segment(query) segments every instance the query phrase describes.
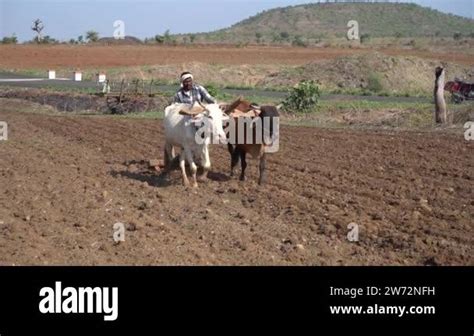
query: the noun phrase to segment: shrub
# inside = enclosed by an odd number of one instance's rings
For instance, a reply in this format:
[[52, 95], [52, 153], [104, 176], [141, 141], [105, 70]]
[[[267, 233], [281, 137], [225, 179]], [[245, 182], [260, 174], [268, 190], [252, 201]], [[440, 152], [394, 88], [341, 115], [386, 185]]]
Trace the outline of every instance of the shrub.
[[360, 37], [360, 42], [363, 43], [368, 42], [370, 39], [370, 35], [366, 33], [364, 35], [363, 33]]
[[371, 73], [369, 76], [368, 80], [368, 84], [367, 89], [375, 93], [380, 92], [383, 90], [383, 86], [381, 82], [380, 77], [379, 75], [375, 73]]
[[292, 42], [293, 47], [294, 46], [303, 47], [307, 47], [307, 43], [303, 40], [301, 36], [296, 36]]
[[90, 42], [97, 42], [99, 40], [99, 36], [98, 32], [91, 30], [86, 32], [86, 39]]
[[209, 93], [211, 96], [216, 97], [220, 95], [221, 94], [220, 91], [215, 85], [211, 84], [206, 84], [205, 88]]
[[313, 80], [306, 81], [304, 80], [291, 89], [287, 98], [283, 102], [283, 108], [287, 111], [309, 112], [315, 107], [317, 106], [320, 95], [320, 91], [318, 87]]
[[284, 40], [287, 40], [289, 37], [290, 36], [288, 32], [281, 32], [280, 34], [280, 38]]
[[56, 39], [55, 39], [48, 35], [47, 35], [43, 37], [40, 43], [43, 44], [57, 44], [60, 42]]
[[164, 37], [160, 35], [156, 34], [154, 38], [157, 43], [160, 44], [164, 43]]
[[17, 38], [14, 33], [12, 36], [8, 37], [3, 37], [3, 39], [1, 41], [2, 44], [17, 44], [18, 42]]

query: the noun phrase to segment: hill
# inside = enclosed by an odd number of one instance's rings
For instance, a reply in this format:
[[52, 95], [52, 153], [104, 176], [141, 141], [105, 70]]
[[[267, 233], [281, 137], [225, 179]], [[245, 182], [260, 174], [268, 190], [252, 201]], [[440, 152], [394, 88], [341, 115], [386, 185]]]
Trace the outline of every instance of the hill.
[[246, 19], [227, 28], [208, 33], [203, 33], [193, 36], [193, 40], [201, 42], [213, 42], [234, 43], [238, 42], [263, 43], [316, 43], [323, 39], [332, 38], [342, 38], [346, 36], [348, 20], [358, 20], [360, 28], [360, 34], [368, 34], [372, 37], [420, 37], [435, 36], [452, 37], [456, 33], [460, 33], [464, 36], [474, 36], [474, 20], [442, 12], [414, 4], [398, 3], [316, 3], [271, 9]]

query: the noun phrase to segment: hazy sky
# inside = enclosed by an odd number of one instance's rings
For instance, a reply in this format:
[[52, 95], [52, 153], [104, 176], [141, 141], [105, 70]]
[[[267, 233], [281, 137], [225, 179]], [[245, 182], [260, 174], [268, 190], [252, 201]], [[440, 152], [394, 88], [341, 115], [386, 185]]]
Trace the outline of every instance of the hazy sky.
[[[97, 30], [101, 36], [112, 36], [114, 29], [113, 24], [115, 20], [121, 20], [125, 22], [125, 34], [143, 38], [161, 34], [168, 29], [173, 33], [204, 32], [226, 27], [265, 9], [305, 3], [318, 2], [309, 0], [304, 1], [292, 0], [261, 0], [257, 1], [243, 0], [182, 0], [178, 1], [164, 0], [141, 0], [137, 1], [127, 0], [75, 0], [71, 1], [63, 0], [0, 0], [0, 37], [16, 34], [20, 41], [32, 39], [34, 35], [30, 28], [32, 23], [36, 18], [40, 18], [45, 25], [44, 34], [61, 40], [65, 40], [82, 35], [88, 30]], [[473, 18], [474, 14], [474, 0], [415, 0], [416, 3], [443, 11]]]

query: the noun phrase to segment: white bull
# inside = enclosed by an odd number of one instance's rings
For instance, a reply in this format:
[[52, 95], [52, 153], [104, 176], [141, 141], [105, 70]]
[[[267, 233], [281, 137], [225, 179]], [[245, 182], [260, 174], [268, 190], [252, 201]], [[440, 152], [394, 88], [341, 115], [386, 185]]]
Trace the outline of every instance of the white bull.
[[208, 146], [211, 141], [211, 136], [226, 144], [226, 135], [223, 128], [223, 122], [229, 118], [223, 112], [217, 104], [202, 105], [201, 111], [197, 112], [190, 112], [195, 108], [190, 109], [190, 106], [185, 104], [172, 104], [165, 109], [164, 125], [166, 142], [165, 145], [165, 158], [166, 170], [168, 170], [174, 155], [174, 147], [181, 148], [179, 161], [183, 179], [183, 185], [188, 186], [190, 185], [185, 169], [185, 160], [188, 162], [193, 176], [193, 187], [197, 187], [197, 167], [195, 161], [196, 159], [200, 161], [205, 175], [211, 166], [209, 155]]

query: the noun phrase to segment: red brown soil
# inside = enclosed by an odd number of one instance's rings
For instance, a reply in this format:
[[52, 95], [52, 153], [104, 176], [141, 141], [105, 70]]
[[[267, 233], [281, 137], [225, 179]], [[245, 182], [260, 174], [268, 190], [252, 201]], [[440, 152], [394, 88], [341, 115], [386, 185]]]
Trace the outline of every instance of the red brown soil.
[[[9, 141], [0, 143], [0, 264], [33, 265], [53, 264], [82, 265], [244, 264], [365, 265], [474, 265], [473, 215], [474, 143], [465, 141], [462, 135], [438, 131], [421, 133], [357, 130], [338, 130], [283, 126], [280, 151], [268, 159], [269, 182], [260, 188], [257, 184], [257, 163], [250, 160], [247, 182], [227, 179], [229, 159], [225, 146], [214, 146], [211, 151], [212, 169], [210, 180], [195, 190], [187, 190], [182, 186], [179, 171], [174, 172], [167, 184], [145, 162], [162, 156], [163, 136], [161, 121], [118, 118], [102, 116], [71, 116], [24, 113], [19, 106], [3, 99], [0, 103], [0, 119], [9, 123]], [[126, 225], [125, 242], [113, 244], [113, 225], [119, 221]], [[360, 242], [352, 243], [347, 240], [347, 225], [352, 222], [360, 224]]]
[[[366, 49], [330, 48], [259, 47], [253, 46], [242, 48], [235, 47], [197, 46], [189, 47], [179, 46], [175, 47], [163, 46], [72, 46], [65, 45], [47, 46], [23, 45], [5, 45], [0, 47], [0, 68], [10, 69], [73, 68], [104, 68], [130, 66], [180, 64], [184, 63], [197, 62], [216, 64], [266, 64], [299, 65], [311, 62], [371, 51]], [[425, 58], [471, 65], [474, 64], [473, 55], [449, 53], [434, 53], [412, 50], [384, 49], [379, 51], [392, 55], [413, 55]]]

